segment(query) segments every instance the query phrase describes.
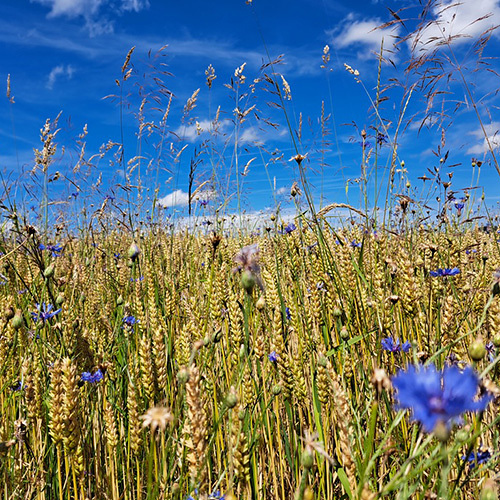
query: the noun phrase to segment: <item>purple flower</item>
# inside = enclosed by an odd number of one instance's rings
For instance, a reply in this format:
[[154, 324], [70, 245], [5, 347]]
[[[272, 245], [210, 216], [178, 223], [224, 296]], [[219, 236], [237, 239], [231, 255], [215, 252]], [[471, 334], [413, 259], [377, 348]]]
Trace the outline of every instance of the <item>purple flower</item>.
[[492, 342], [488, 342], [485, 346], [490, 362], [493, 362], [495, 357], [496, 350], [494, 345]]
[[297, 229], [294, 223], [289, 223], [284, 227], [283, 231], [280, 231], [280, 234], [289, 234], [295, 230]]
[[397, 391], [398, 409], [407, 408], [412, 410], [413, 418], [421, 423], [425, 431], [432, 432], [440, 421], [449, 429], [455, 423], [460, 423], [463, 412], [469, 412], [483, 411], [492, 399], [491, 395], [485, 395], [480, 400], [475, 399], [479, 388], [479, 379], [471, 367], [467, 367], [463, 372], [457, 366], [446, 366], [443, 371], [438, 371], [433, 364], [427, 367], [419, 366], [417, 370], [414, 366], [410, 366], [406, 371], [400, 370], [391, 382]]
[[83, 382], [87, 382], [93, 384], [97, 383], [98, 382], [103, 379], [103, 374], [102, 372], [99, 368], [93, 375], [89, 372], [83, 372], [81, 375], [81, 379]]
[[125, 316], [122, 321], [123, 321], [123, 323], [130, 327], [131, 327], [140, 321], [133, 316], [131, 315], [128, 316]]
[[208, 200], [201, 200], [200, 199], [199, 204], [202, 207], [206, 207], [208, 204], [209, 203]]
[[456, 267], [452, 268], [439, 268], [435, 271], [430, 271], [429, 274], [433, 277], [439, 277], [437, 276], [443, 277], [450, 276], [454, 276], [460, 273], [460, 270]]
[[272, 363], [276, 363], [278, 359], [278, 354], [274, 351], [273, 351], [268, 355], [269, 361], [271, 361]]
[[491, 454], [489, 450], [483, 450], [476, 453], [471, 452], [468, 456], [464, 455], [460, 458], [465, 461], [469, 463], [469, 468], [474, 468], [476, 464], [482, 464], [487, 462], [491, 458]]
[[411, 343], [408, 341], [404, 342], [401, 346], [399, 338], [394, 341], [392, 337], [389, 337], [382, 339], [381, 344], [383, 349], [390, 352], [403, 352], [407, 353], [411, 348]]
[[353, 248], [359, 248], [363, 245], [360, 243], [356, 242], [356, 240], [352, 240], [354, 241], [351, 241], [350, 246]]
[[39, 247], [40, 250], [47, 250], [51, 252], [53, 257], [59, 257], [63, 247], [57, 244], [53, 245], [46, 245], [40, 244]]
[[52, 318], [61, 312], [61, 308], [57, 309], [58, 310], [53, 311], [53, 305], [44, 303], [40, 304], [37, 304], [37, 312], [32, 312], [31, 314], [35, 322], [40, 320], [44, 323]]
[[380, 147], [387, 143], [388, 142], [388, 138], [387, 135], [381, 132], [379, 132], [378, 131], [376, 140], [379, 147]]

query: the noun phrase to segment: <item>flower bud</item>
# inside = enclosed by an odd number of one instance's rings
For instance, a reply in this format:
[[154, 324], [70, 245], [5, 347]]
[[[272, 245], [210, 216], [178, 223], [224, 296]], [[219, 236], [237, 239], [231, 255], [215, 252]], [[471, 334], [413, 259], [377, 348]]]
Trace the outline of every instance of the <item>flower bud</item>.
[[7, 321], [8, 321], [14, 317], [15, 315], [14, 309], [10, 306], [5, 310], [5, 314], [4, 316]]
[[17, 311], [13, 318], [12, 319], [12, 327], [17, 330], [21, 328], [24, 322], [21, 312]]
[[257, 281], [255, 275], [249, 270], [245, 270], [242, 272], [241, 279], [241, 284], [245, 291], [250, 294], [252, 291]]
[[238, 401], [238, 396], [234, 388], [235, 387], [231, 387], [229, 392], [226, 398], [226, 404], [228, 408], [233, 408], [237, 405]]
[[123, 304], [124, 300], [121, 294], [117, 299], [116, 302], [117, 305], [120, 306]]
[[65, 299], [65, 297], [63, 293], [59, 293], [57, 297], [56, 298], [55, 302], [57, 306], [58, 306], [62, 305]]
[[483, 341], [479, 338], [478, 338], [471, 344], [470, 345], [468, 349], [468, 353], [470, 357], [473, 361], [479, 361], [483, 359], [486, 354], [486, 349]]
[[349, 337], [349, 333], [346, 327], [347, 326], [342, 326], [340, 333], [340, 336], [343, 340], [347, 340]]
[[44, 274], [43, 272], [45, 278], [49, 278], [53, 276], [54, 274], [55, 269], [53, 264], [51, 264], [44, 270]]
[[484, 481], [483, 487], [480, 494], [480, 500], [494, 500], [498, 498], [497, 493], [498, 493], [496, 483], [494, 479], [493, 478], [489, 478]]
[[442, 420], [439, 420], [436, 425], [433, 432], [435, 436], [438, 440], [442, 442], [446, 442], [448, 439], [450, 435], [450, 431]]
[[500, 333], [498, 333], [493, 336], [492, 341], [493, 345], [498, 348], [499, 346], [500, 348]]
[[183, 368], [178, 372], [177, 377], [177, 378], [180, 383], [185, 383], [189, 381], [190, 375], [189, 370], [185, 368]]
[[140, 254], [140, 250], [138, 246], [134, 241], [130, 246], [128, 250], [128, 257], [133, 261], [135, 261], [139, 255]]
[[265, 299], [263, 295], [261, 295], [257, 301], [256, 304], [256, 306], [258, 310], [262, 310], [264, 309], [266, 304]]
[[278, 395], [281, 393], [282, 389], [280, 385], [277, 384], [272, 387], [272, 391], [273, 395], [277, 396]]
[[301, 461], [304, 468], [309, 469], [313, 466], [314, 462], [314, 457], [310, 450], [305, 450], [302, 454]]

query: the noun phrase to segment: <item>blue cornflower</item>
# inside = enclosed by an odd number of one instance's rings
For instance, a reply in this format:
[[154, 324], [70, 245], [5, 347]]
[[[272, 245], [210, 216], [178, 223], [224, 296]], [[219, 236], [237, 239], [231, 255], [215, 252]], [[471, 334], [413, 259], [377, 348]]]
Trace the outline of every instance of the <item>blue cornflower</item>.
[[39, 247], [40, 250], [47, 250], [51, 252], [53, 257], [59, 257], [63, 247], [57, 244], [53, 245], [46, 245], [40, 244]]
[[287, 307], [285, 308], [286, 318], [287, 320], [291, 320], [291, 312], [289, 307]]
[[11, 390], [15, 392], [21, 391], [24, 387], [24, 386], [21, 380], [20, 380], [16, 382], [17, 383], [11, 386]]
[[294, 223], [290, 223], [285, 226], [283, 232], [282, 230], [281, 234], [289, 234], [295, 230], [297, 229]]
[[387, 143], [388, 141], [388, 137], [386, 134], [379, 132], [378, 131], [376, 140], [378, 145], [381, 147], [382, 147], [382, 145]]
[[272, 363], [276, 363], [278, 359], [278, 354], [274, 351], [273, 351], [268, 355], [269, 361], [271, 361]]
[[351, 240], [350, 246], [353, 248], [359, 248], [363, 245], [361, 243], [357, 242], [355, 241], [357, 240], [353, 240], [352, 242]]
[[454, 276], [460, 273], [460, 270], [456, 267], [452, 268], [439, 268], [435, 271], [430, 271], [429, 274], [433, 277], [439, 277], [437, 276], [443, 277], [450, 276]]
[[44, 323], [52, 318], [61, 312], [61, 308], [57, 309], [58, 310], [53, 311], [53, 305], [51, 304], [41, 303], [43, 304], [37, 304], [37, 312], [31, 312], [34, 321], [36, 322], [40, 320]]
[[467, 367], [463, 372], [457, 366], [446, 366], [442, 372], [437, 370], [434, 365], [425, 367], [419, 366], [418, 369], [411, 365], [406, 371], [400, 370], [392, 380], [393, 386], [397, 389], [398, 409], [407, 408], [412, 410], [413, 418], [421, 423], [425, 431], [432, 432], [440, 421], [449, 429], [455, 423], [459, 423], [464, 412], [483, 411], [492, 399], [490, 395], [485, 395], [480, 400], [475, 399], [479, 386], [479, 379], [471, 367]]
[[140, 282], [144, 280], [144, 276], [141, 276], [135, 279], [133, 278], [130, 278], [130, 281], [133, 282]]
[[207, 201], [209, 200], [200, 200], [199, 203], [200, 206], [203, 207], [207, 206], [209, 202]]
[[461, 211], [464, 207], [465, 206], [464, 203], [459, 202], [455, 202], [454, 205], [457, 210], [457, 211]]
[[127, 316], [125, 316], [122, 321], [123, 321], [123, 323], [130, 327], [131, 327], [140, 321], [138, 320], [133, 316], [131, 315]]
[[467, 456], [463, 455], [461, 458], [469, 463], [469, 468], [474, 468], [477, 462], [478, 466], [479, 465], [487, 462], [491, 457], [491, 454], [489, 450], [483, 450], [476, 453], [472, 452]]
[[392, 337], [389, 337], [382, 339], [381, 344], [383, 349], [390, 352], [399, 352], [401, 351], [407, 353], [411, 348], [411, 343], [408, 341], [404, 342], [401, 346], [399, 338], [394, 341]]
[[93, 375], [89, 372], [83, 372], [81, 375], [81, 381], [86, 382], [94, 384], [98, 382], [103, 379], [103, 374], [102, 372], [99, 368]]
[[485, 346], [490, 362], [493, 362], [495, 357], [496, 349], [493, 343], [492, 342], [488, 342]]
[[214, 490], [216, 491], [212, 492], [208, 498], [210, 499], [208, 500], [225, 500], [225, 495], [222, 495], [220, 491], [221, 490]]

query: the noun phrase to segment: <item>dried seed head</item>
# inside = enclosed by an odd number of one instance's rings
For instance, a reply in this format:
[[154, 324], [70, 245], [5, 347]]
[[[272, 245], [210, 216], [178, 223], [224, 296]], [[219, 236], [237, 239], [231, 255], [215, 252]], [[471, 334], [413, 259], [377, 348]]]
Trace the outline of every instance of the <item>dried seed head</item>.
[[389, 377], [384, 369], [375, 368], [373, 374], [371, 378], [371, 382], [374, 386], [376, 388], [377, 394], [381, 393], [383, 389], [388, 390], [391, 388], [391, 383]]
[[142, 428], [149, 427], [153, 433], [158, 429], [164, 432], [168, 423], [173, 421], [173, 417], [169, 409], [165, 407], [151, 407], [145, 414], [139, 417], [143, 421]]

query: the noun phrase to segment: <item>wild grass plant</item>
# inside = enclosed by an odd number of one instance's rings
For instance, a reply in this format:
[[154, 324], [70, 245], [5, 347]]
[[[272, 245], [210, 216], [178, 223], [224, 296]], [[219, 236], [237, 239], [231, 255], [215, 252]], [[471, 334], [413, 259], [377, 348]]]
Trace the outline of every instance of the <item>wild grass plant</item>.
[[[263, 499], [496, 498], [498, 477], [500, 320], [500, 252], [496, 222], [484, 204], [481, 216], [475, 213], [474, 185], [457, 197], [446, 167], [445, 128], [440, 127], [437, 152], [442, 159], [421, 191], [412, 188], [397, 149], [410, 99], [423, 89], [429, 118], [433, 101], [439, 100], [441, 77], [433, 72], [441, 52], [428, 53], [409, 64], [414, 81], [403, 87], [401, 112], [393, 123], [383, 117], [382, 62], [385, 56], [381, 49], [372, 128], [360, 131], [362, 153], [359, 206], [331, 201], [317, 208], [301, 138], [302, 119], [297, 130], [290, 129], [290, 85], [278, 74], [279, 58], [264, 65], [261, 75], [249, 84], [242, 64], [227, 85], [235, 105], [234, 134], [221, 140], [221, 109], [214, 114], [209, 137], [200, 144], [189, 165], [189, 222], [162, 218], [157, 187], [163, 167], [175, 174], [186, 144], [172, 144], [165, 158], [167, 122], [174, 97], [162, 79], [169, 75], [152, 64], [151, 82], [139, 88], [138, 155], [128, 159], [126, 144], [106, 143], [98, 155], [86, 158], [85, 129], [78, 139], [79, 156], [71, 172], [56, 172], [57, 121], [45, 123], [27, 189], [40, 203], [41, 217], [36, 219], [20, 206], [12, 185], [5, 184], [2, 207], [11, 224], [2, 232], [1, 254], [0, 481], [3, 498], [65, 499], [250, 498]], [[277, 126], [257, 109], [261, 89], [273, 96], [275, 107], [286, 117], [296, 149], [291, 160], [298, 177], [289, 192], [296, 209], [291, 219], [278, 206], [255, 227], [243, 223], [244, 176], [252, 163], [240, 160], [239, 134], [249, 117]], [[111, 153], [110, 165], [123, 171], [123, 183], [104, 193], [97, 171]], [[55, 201], [54, 183], [64, 181], [72, 199], [89, 195], [79, 211]], [[117, 98], [121, 112], [125, 109], [126, 83], [132, 76], [132, 49], [124, 62]], [[199, 92], [195, 91], [183, 108], [182, 123], [192, 125]], [[329, 120], [323, 110], [320, 122], [325, 157]], [[158, 138], [146, 166], [146, 136]], [[467, 91], [480, 121], [482, 112], [470, 86]], [[209, 91], [217, 75], [211, 66], [206, 73]], [[209, 200], [216, 207], [209, 218], [201, 213]], [[211, 167], [201, 177], [202, 153]], [[330, 51], [325, 47], [322, 64], [328, 69]], [[360, 73], [349, 66], [345, 68], [362, 84]], [[331, 217], [340, 209], [351, 215], [342, 219]], [[265, 169], [280, 157], [274, 152]], [[430, 198], [437, 193], [440, 199], [431, 207]], [[157, 123], [147, 112], [162, 115]]]

